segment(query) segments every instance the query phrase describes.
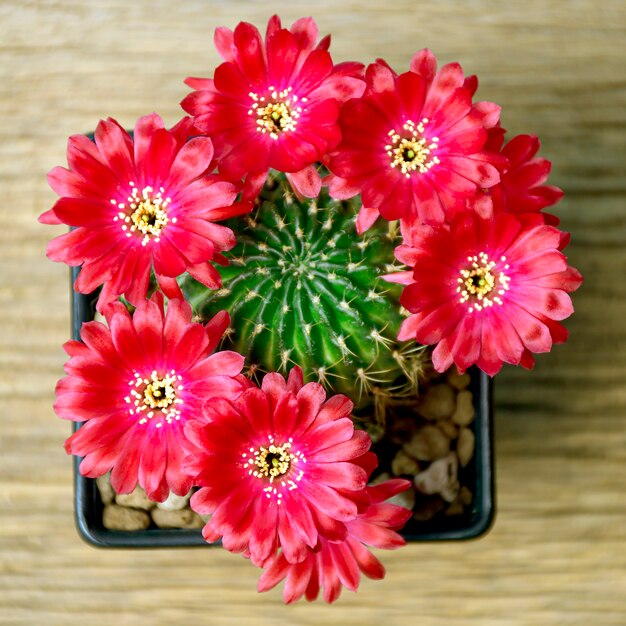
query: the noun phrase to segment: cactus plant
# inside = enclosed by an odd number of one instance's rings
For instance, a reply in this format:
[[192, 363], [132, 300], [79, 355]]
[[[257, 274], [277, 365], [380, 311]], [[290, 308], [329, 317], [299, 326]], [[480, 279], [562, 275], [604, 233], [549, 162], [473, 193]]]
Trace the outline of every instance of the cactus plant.
[[188, 276], [182, 284], [185, 295], [201, 318], [207, 319], [220, 310], [227, 310], [232, 318], [226, 345], [246, 355], [250, 371], [287, 371], [295, 364], [301, 366], [308, 380], [318, 380], [330, 390], [348, 395], [359, 408], [377, 403], [376, 412], [380, 417], [384, 403], [392, 396], [401, 397], [415, 389], [422, 362], [421, 351], [413, 346], [399, 344], [396, 339], [401, 320], [398, 286], [383, 281], [379, 276], [393, 269], [393, 247], [397, 243], [394, 226], [387, 223], [376, 226], [360, 238], [355, 229], [356, 210], [351, 202], [332, 200], [324, 190], [315, 200], [300, 200], [294, 196], [283, 174], [273, 172], [261, 193], [256, 210], [251, 216], [226, 222], [237, 236], [237, 246], [225, 255], [231, 264], [220, 269], [224, 287], [211, 292]]

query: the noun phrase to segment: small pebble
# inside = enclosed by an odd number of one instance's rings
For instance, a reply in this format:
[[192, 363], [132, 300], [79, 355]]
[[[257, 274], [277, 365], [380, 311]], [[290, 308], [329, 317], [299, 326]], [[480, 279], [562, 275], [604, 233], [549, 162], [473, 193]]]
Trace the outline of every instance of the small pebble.
[[404, 450], [407, 455], [417, 460], [428, 461], [432, 461], [443, 457], [450, 451], [450, 440], [440, 429], [433, 425], [425, 425], [414, 434], [410, 441], [404, 445]]
[[460, 490], [459, 497], [462, 502], [464, 506], [468, 506], [472, 503], [473, 496], [472, 492], [465, 486], [462, 486]]
[[431, 386], [420, 399], [416, 408], [417, 412], [426, 419], [431, 421], [443, 419], [451, 416], [455, 410], [455, 393], [451, 386], [444, 383], [440, 383]]
[[414, 483], [417, 490], [427, 495], [440, 494], [445, 501], [452, 502], [457, 497], [460, 487], [458, 479], [458, 462], [456, 454], [450, 453], [445, 457], [435, 461], [424, 471], [415, 476]]
[[449, 419], [445, 420], [437, 421], [437, 427], [450, 439], [455, 439], [458, 437], [459, 429], [458, 425], [457, 425]]
[[446, 379], [449, 385], [450, 385], [455, 389], [459, 391], [466, 389], [469, 385], [471, 381], [471, 376], [467, 373], [459, 374], [456, 368], [452, 368], [448, 373]]
[[144, 530], [150, 526], [150, 517], [146, 511], [129, 508], [115, 504], [110, 504], [104, 507], [103, 516], [103, 524], [107, 529], [114, 530], [122, 530], [129, 531]]
[[391, 468], [392, 472], [395, 476], [408, 475], [414, 475], [420, 471], [420, 467], [418, 462], [407, 454], [404, 450], [399, 450], [391, 462]]
[[148, 499], [148, 498], [144, 490], [138, 485], [133, 491], [127, 494], [117, 494], [114, 501], [120, 506], [136, 508], [137, 509], [142, 509], [148, 511], [155, 507], [156, 503]]
[[151, 511], [152, 519], [159, 528], [201, 528], [204, 524], [203, 520], [194, 512], [190, 509], [178, 510], [169, 510], [156, 508]]
[[473, 402], [473, 397], [471, 392], [467, 390], [458, 392], [456, 403], [456, 408], [452, 416], [452, 420], [457, 424], [461, 426], [466, 426], [473, 422], [475, 415], [475, 410]]
[[453, 502], [457, 497], [459, 492], [460, 484], [458, 480], [451, 484], [443, 490], [442, 489], [441, 494], [442, 498], [448, 502]]
[[110, 472], [104, 475], [96, 478], [96, 484], [99, 491], [102, 502], [106, 505], [112, 503], [115, 497], [115, 493], [110, 483]]
[[464, 511], [464, 507], [458, 496], [449, 506], [445, 511], [445, 515], [448, 516], [461, 515]]
[[191, 494], [190, 490], [186, 495], [180, 496], [172, 492], [170, 492], [166, 500], [162, 502], [157, 503], [156, 506], [158, 509], [174, 511], [172, 510], [181, 510], [188, 506], [188, 504]]
[[456, 498], [450, 505], [448, 509], [446, 510], [445, 515], [459, 515], [464, 513], [466, 507], [470, 505], [472, 501], [472, 494], [470, 490], [466, 487], [462, 486]]
[[470, 462], [474, 455], [475, 447], [475, 435], [469, 428], [461, 428], [457, 442], [457, 454], [461, 467], [465, 467]]

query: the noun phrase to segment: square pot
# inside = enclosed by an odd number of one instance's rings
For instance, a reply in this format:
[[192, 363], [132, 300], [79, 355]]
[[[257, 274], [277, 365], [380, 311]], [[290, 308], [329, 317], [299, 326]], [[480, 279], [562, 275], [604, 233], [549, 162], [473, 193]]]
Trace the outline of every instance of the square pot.
[[[451, 515], [437, 514], [427, 521], [410, 520], [400, 533], [409, 541], [458, 540], [480, 537], [489, 530], [495, 515], [492, 416], [492, 381], [488, 376], [475, 368], [468, 370], [471, 378], [469, 388], [472, 395], [475, 417], [469, 428], [474, 434], [475, 445], [473, 457], [459, 472], [459, 478], [472, 499], [463, 508], [462, 513]], [[164, 547], [207, 546], [199, 529], [175, 529], [148, 528], [144, 530], [128, 531], [106, 529], [103, 523], [103, 513], [104, 507], [95, 479], [83, 477], [78, 470], [81, 458], [74, 458], [75, 518], [78, 532], [85, 541], [97, 547]], [[80, 330], [83, 323], [94, 319], [96, 296], [77, 293], [71, 289], [72, 338], [80, 341]], [[384, 443], [380, 443], [381, 462], [385, 454]], [[72, 268], [72, 285], [78, 272], [78, 268]]]

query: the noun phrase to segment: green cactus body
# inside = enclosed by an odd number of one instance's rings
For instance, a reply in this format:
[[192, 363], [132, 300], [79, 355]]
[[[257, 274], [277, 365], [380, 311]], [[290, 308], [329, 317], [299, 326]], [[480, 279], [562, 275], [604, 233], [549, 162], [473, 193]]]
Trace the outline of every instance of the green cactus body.
[[210, 291], [189, 277], [183, 281], [183, 291], [195, 310], [205, 320], [221, 309], [230, 312], [231, 324], [223, 347], [245, 354], [251, 370], [284, 372], [299, 364], [308, 380], [319, 380], [331, 390], [349, 395], [359, 407], [372, 402], [372, 393], [397, 389], [399, 382], [403, 393], [416, 383], [416, 370], [422, 362], [410, 348], [399, 345], [396, 340], [401, 320], [398, 286], [383, 281], [379, 276], [392, 268], [395, 238], [387, 223], [373, 228], [364, 236], [358, 237], [355, 227], [355, 210], [351, 203], [334, 201], [324, 191], [316, 200], [300, 202], [292, 196], [283, 175], [274, 173], [261, 195], [260, 204], [252, 216], [227, 222], [237, 236], [237, 246], [226, 255], [231, 265], [219, 269], [224, 284], [222, 290]]

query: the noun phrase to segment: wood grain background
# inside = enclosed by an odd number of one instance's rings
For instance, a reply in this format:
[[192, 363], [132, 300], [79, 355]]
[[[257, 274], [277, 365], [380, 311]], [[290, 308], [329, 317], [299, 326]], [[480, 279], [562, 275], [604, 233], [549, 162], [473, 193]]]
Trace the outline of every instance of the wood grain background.
[[212, 29], [244, 19], [263, 26], [270, 13], [280, 11], [286, 23], [312, 12], [312, 2], [186, 1], [178, 5], [164, 0], [5, 0], [0, 3], [0, 336], [0, 623], [14, 625], [129, 624], [306, 625], [332, 624], [517, 625], [626, 625], [626, 324], [625, 90], [626, 14], [620, 0], [385, 2], [317, 0], [314, 12], [323, 33], [332, 31], [334, 58], [369, 61], [380, 55], [403, 71], [415, 49], [430, 46], [442, 62], [460, 60], [466, 72], [480, 75], [480, 97], [503, 105], [503, 124], [511, 133], [532, 132], [542, 137], [542, 154], [554, 161], [553, 182], [566, 190], [567, 198], [557, 207], [564, 229], [571, 231], [570, 262], [582, 270], [586, 281], [574, 299], [577, 312], [569, 323], [572, 341], [541, 357], [533, 373], [508, 369], [496, 379], [498, 518], [489, 536], [471, 543], [415, 545], [383, 556], [389, 573], [385, 582], [365, 582], [357, 596], [348, 593], [332, 608], [320, 604], [283, 607], [278, 592], [255, 594], [256, 571], [242, 559], [217, 549], [153, 551], [99, 551], [81, 543], [73, 529], [71, 465], [61, 446], [70, 429], [52, 411], [53, 389], [65, 358], [60, 346], [69, 336], [67, 269], [44, 259], [45, 242], [61, 229], [40, 226], [35, 217], [55, 201], [44, 174], [65, 159], [66, 136], [92, 129], [101, 117], [111, 116], [130, 127], [138, 116], [156, 110], [171, 124], [182, 115], [177, 103], [188, 93], [181, 79], [189, 75], [209, 76], [218, 59], [212, 47]]

